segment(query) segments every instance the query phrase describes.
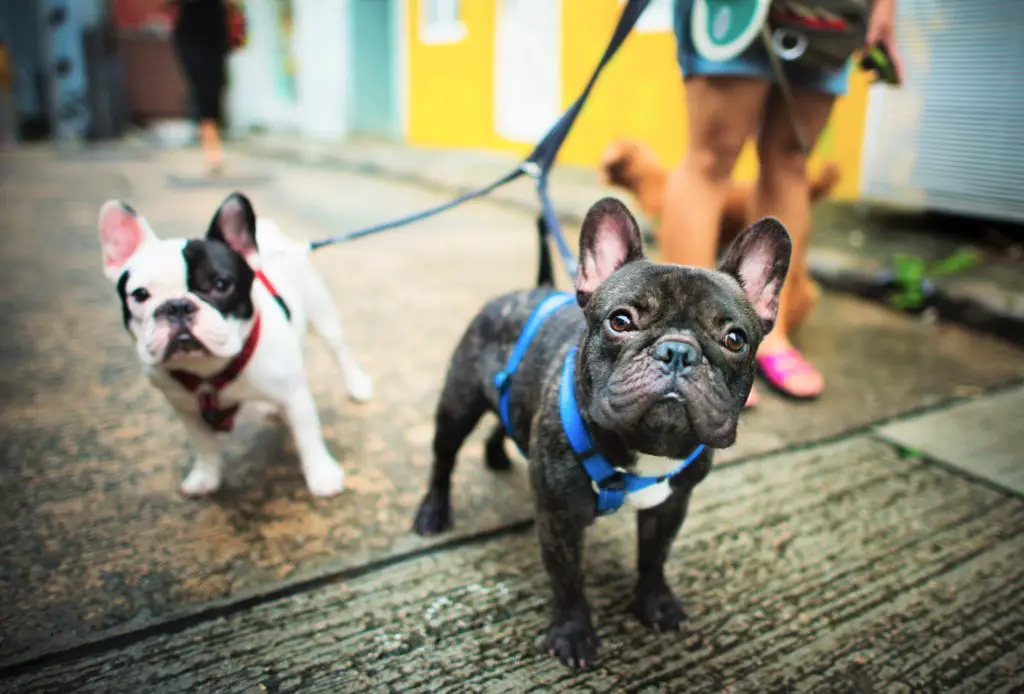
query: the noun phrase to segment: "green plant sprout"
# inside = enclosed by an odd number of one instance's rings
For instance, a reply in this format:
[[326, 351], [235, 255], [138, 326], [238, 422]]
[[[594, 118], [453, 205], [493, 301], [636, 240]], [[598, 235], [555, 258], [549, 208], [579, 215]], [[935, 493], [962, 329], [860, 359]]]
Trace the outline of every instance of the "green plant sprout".
[[975, 266], [980, 262], [983, 253], [973, 248], [962, 248], [943, 259], [930, 263], [922, 258], [910, 254], [900, 253], [894, 254], [893, 259], [894, 282], [898, 288], [889, 298], [890, 305], [899, 310], [917, 310], [925, 307], [927, 295], [926, 285], [934, 278], [956, 274], [967, 270]]

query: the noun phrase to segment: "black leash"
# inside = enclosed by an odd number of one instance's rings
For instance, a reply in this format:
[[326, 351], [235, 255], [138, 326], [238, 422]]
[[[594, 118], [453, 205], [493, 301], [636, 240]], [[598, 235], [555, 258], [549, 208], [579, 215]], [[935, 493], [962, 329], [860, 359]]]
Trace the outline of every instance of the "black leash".
[[622, 45], [650, 0], [628, 0], [623, 10], [611, 39], [594, 71], [580, 95], [541, 140], [530, 154], [515, 169], [488, 185], [465, 193], [445, 203], [390, 221], [352, 231], [346, 232], [311, 243], [310, 248], [314, 250], [367, 236], [416, 222], [439, 214], [469, 201], [486, 195], [500, 187], [525, 175], [534, 178], [541, 208], [537, 224], [540, 246], [538, 280], [538, 286], [552, 285], [554, 280], [549, 242], [553, 240], [568, 274], [574, 279], [576, 274], [576, 259], [566, 240], [548, 192], [548, 178], [558, 153], [603, 69]]

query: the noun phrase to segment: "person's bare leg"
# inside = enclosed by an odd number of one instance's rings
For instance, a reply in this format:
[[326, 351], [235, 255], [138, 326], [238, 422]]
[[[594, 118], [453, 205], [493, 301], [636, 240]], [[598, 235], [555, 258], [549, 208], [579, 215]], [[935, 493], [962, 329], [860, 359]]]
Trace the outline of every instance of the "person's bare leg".
[[764, 104], [770, 85], [767, 81], [753, 78], [692, 76], [685, 81], [685, 94], [688, 125], [687, 149], [682, 160], [667, 178], [662, 217], [656, 233], [662, 261], [710, 268], [714, 266], [718, 244], [718, 235], [725, 198], [734, 166], [746, 140], [753, 135], [762, 115]]
[[211, 174], [215, 175], [220, 173], [223, 162], [223, 148], [219, 132], [218, 125], [214, 119], [203, 119], [199, 123], [200, 140], [207, 166]]
[[779, 92], [774, 91], [768, 100], [763, 126], [758, 139], [760, 170], [755, 203], [755, 218], [769, 215], [779, 218], [789, 230], [793, 243], [791, 270], [782, 291], [778, 317], [775, 327], [759, 348], [759, 358], [765, 368], [773, 356], [779, 355], [777, 372], [785, 376], [781, 379], [785, 391], [797, 397], [813, 397], [824, 389], [824, 380], [819, 372], [798, 357], [780, 356], [792, 353], [793, 348], [790, 338], [795, 318], [802, 318], [812, 287], [807, 267], [807, 255], [812, 229], [809, 184], [807, 174], [807, 158], [803, 152], [793, 128], [792, 119], [799, 123], [806, 138], [815, 144], [828, 119], [834, 102], [834, 96], [817, 92], [794, 90], [793, 114]]
[[803, 279], [794, 286], [792, 291], [793, 297], [789, 301], [785, 320], [789, 328], [789, 334], [796, 334], [808, 318], [820, 297], [820, 288], [807, 271], [803, 271], [802, 275]]

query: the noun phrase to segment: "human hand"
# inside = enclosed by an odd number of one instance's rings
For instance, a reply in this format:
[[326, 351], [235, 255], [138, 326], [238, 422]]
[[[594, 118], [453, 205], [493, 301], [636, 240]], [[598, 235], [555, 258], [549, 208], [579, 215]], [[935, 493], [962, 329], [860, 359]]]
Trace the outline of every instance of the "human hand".
[[904, 70], [902, 58], [897, 44], [895, 28], [895, 12], [896, 0], [876, 0], [871, 13], [866, 38], [868, 48], [878, 43], [883, 44], [893, 64], [899, 84], [904, 82]]

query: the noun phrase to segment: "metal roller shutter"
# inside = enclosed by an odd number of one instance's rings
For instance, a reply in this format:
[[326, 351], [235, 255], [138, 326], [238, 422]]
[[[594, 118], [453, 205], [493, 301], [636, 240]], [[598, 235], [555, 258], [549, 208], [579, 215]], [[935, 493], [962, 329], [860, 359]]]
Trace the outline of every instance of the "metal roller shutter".
[[1024, 87], [1021, 83], [1024, 67], [1024, 0], [899, 0], [897, 26], [908, 82], [901, 88], [874, 87], [869, 98], [861, 188], [867, 198], [937, 210], [1024, 223]]

